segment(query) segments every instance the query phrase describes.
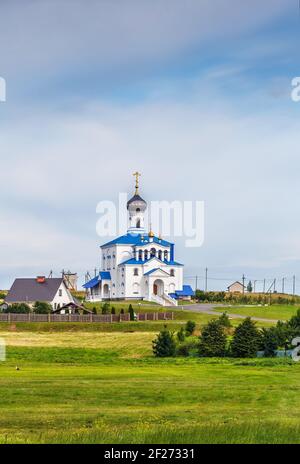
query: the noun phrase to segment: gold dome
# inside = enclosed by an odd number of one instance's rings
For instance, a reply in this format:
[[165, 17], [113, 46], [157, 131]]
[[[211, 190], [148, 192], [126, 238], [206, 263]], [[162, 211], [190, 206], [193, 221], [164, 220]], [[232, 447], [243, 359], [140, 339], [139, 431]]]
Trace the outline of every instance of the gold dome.
[[151, 230], [150, 229], [148, 236], [151, 238], [153, 238], [155, 235], [153, 231]]

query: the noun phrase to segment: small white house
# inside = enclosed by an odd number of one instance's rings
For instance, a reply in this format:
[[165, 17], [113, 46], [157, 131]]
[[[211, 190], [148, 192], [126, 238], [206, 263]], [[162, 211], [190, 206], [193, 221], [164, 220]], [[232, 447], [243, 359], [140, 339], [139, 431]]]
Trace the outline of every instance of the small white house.
[[228, 287], [228, 292], [231, 293], [244, 293], [246, 292], [246, 288], [241, 282], [237, 281], [233, 283]]
[[54, 310], [70, 303], [74, 303], [75, 300], [67, 287], [63, 278], [47, 278], [43, 276], [40, 276], [36, 278], [19, 278], [15, 280], [8, 294], [5, 299], [5, 303], [9, 304], [20, 303], [25, 303], [31, 306], [36, 302], [46, 302], [50, 304]]

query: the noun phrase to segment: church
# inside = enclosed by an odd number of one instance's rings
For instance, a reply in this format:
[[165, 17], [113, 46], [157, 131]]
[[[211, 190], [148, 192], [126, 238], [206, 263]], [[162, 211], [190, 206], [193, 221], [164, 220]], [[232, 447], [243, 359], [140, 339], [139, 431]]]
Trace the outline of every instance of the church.
[[97, 276], [82, 286], [86, 289], [87, 301], [98, 301], [119, 299], [152, 301], [163, 306], [178, 306], [178, 299], [190, 299], [194, 294], [191, 287], [183, 284], [183, 265], [175, 260], [175, 245], [159, 236], [155, 235], [151, 229], [147, 232], [145, 222], [145, 213], [147, 209], [147, 203], [139, 194], [139, 173], [135, 173], [136, 180], [134, 196], [127, 202], [128, 218], [128, 227], [127, 234], [117, 238], [101, 246], [102, 269]]

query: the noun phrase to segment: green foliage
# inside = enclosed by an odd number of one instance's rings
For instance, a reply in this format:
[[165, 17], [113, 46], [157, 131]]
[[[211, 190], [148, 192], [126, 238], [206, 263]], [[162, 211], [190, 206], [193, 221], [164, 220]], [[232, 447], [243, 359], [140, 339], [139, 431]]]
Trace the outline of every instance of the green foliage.
[[102, 306], [102, 313], [103, 315], [110, 314], [110, 304], [107, 302], [105, 302]]
[[111, 308], [111, 314], [114, 315], [116, 314], [116, 310], [114, 306]]
[[97, 308], [94, 306], [92, 309], [93, 314], [97, 314]]
[[176, 352], [176, 344], [174, 338], [174, 334], [168, 330], [166, 326], [165, 326], [163, 330], [158, 334], [156, 339], [152, 342], [153, 346], [153, 352], [156, 357], [171, 357], [175, 356]]
[[261, 344], [261, 338], [260, 333], [255, 324], [250, 318], [246, 318], [235, 330], [231, 345], [231, 352], [234, 357], [245, 358], [249, 358], [256, 357], [258, 351]]
[[226, 353], [226, 347], [227, 339], [225, 334], [224, 329], [219, 322], [213, 320], [208, 323], [203, 329], [200, 337], [199, 352], [200, 357], [224, 357]]
[[199, 339], [196, 337], [190, 337], [186, 339], [181, 343], [177, 346], [176, 354], [177, 356], [188, 357], [196, 357], [198, 356], [199, 344]]
[[289, 305], [300, 304], [300, 296], [273, 294], [254, 293], [249, 293], [241, 294], [225, 292], [205, 292], [197, 289], [195, 296], [195, 300], [199, 302], [218, 303], [223, 303], [245, 305], [251, 304], [252, 305], [265, 305], [270, 303], [273, 304]]
[[130, 304], [128, 310], [128, 311], [130, 315], [130, 321], [134, 321], [135, 319], [135, 315], [134, 310], [132, 304]]
[[264, 328], [262, 329], [261, 342], [261, 347], [264, 352], [264, 356], [267, 357], [275, 357], [276, 353], [275, 352], [278, 348], [279, 345], [278, 334], [276, 327], [272, 327], [270, 328]]
[[49, 303], [45, 302], [42, 302], [36, 301], [33, 307], [33, 312], [36, 314], [48, 314], [52, 312], [52, 307]]
[[186, 335], [189, 336], [193, 335], [194, 332], [196, 327], [196, 323], [193, 321], [187, 321], [185, 328]]
[[250, 280], [247, 286], [247, 291], [250, 293], [252, 293], [253, 289], [252, 283]]
[[231, 328], [232, 326], [232, 325], [229, 318], [227, 313], [225, 312], [219, 317], [218, 322], [222, 327], [227, 328]]
[[124, 314], [125, 313], [123, 308], [121, 308], [120, 314]]
[[177, 333], [177, 338], [179, 342], [184, 342], [185, 340], [186, 335], [185, 330], [182, 326], [179, 331]]
[[0, 300], [4, 300], [5, 299], [7, 294], [3, 292], [0, 292]]
[[25, 314], [27, 314], [31, 312], [30, 306], [25, 303], [16, 303], [11, 305], [6, 309], [3, 311], [6, 313]]

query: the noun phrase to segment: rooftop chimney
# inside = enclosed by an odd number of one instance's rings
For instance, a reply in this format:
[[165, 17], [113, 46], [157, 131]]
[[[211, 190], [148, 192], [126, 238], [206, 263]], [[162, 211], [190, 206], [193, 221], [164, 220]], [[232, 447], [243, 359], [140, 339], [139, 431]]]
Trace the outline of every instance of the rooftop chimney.
[[46, 277], [44, 276], [38, 276], [36, 280], [37, 282], [42, 284], [45, 283], [46, 279]]

